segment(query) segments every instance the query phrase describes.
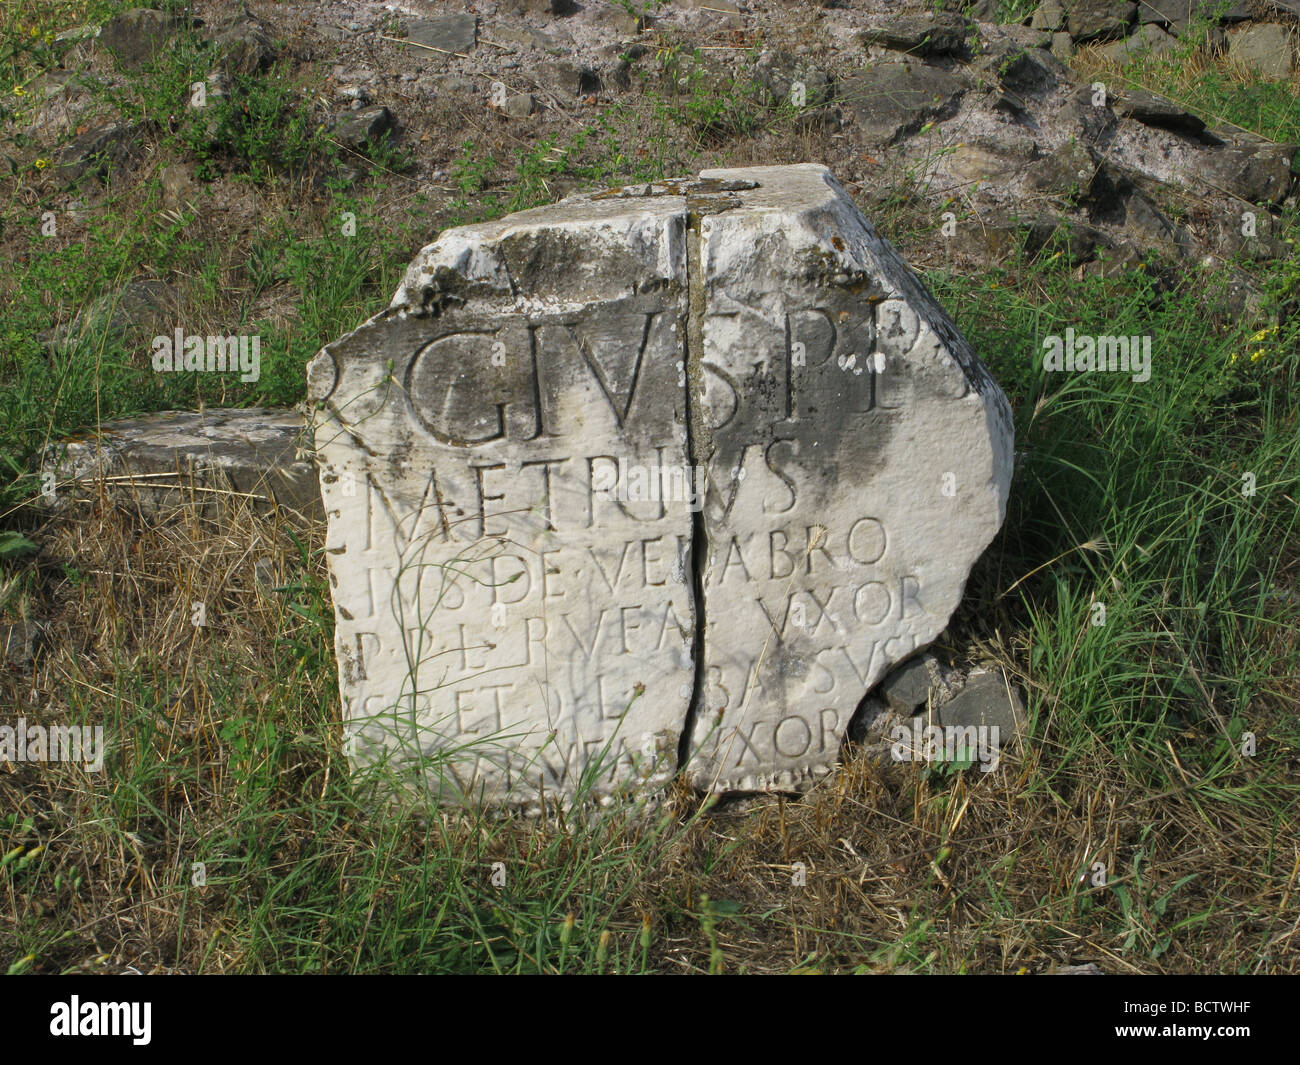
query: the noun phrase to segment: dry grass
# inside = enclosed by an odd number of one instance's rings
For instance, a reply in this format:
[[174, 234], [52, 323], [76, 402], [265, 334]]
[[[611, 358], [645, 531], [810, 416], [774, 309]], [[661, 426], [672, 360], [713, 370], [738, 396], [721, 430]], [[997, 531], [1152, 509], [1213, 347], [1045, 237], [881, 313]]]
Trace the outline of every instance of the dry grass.
[[[183, 511], [170, 521], [148, 522], [111, 506], [97, 505], [50, 526], [24, 610], [51, 619], [56, 634], [29, 676], [10, 668], [0, 678], [0, 701], [34, 721], [106, 723], [113, 754], [99, 778], [71, 765], [10, 765], [0, 772], [1, 807], [33, 825], [5, 830], [4, 849], [43, 847], [23, 872], [6, 870], [0, 958], [34, 955], [35, 969], [212, 972], [456, 967], [431, 945], [408, 956], [386, 953], [420, 928], [400, 883], [421, 877], [461, 917], [433, 922], [471, 968], [491, 966], [485, 951], [530, 969], [558, 967], [531, 944], [540, 929], [553, 939], [570, 912], [587, 945], [557, 966], [637, 970], [643, 917], [652, 920], [645, 967], [666, 972], [819, 970], [1037, 972], [1091, 960], [1111, 972], [1295, 971], [1300, 923], [1295, 836], [1265, 807], [1220, 801], [1168, 755], [1187, 785], [1159, 795], [1143, 789], [1102, 741], [1075, 751], [1063, 770], [1052, 743], [1007, 752], [998, 772], [935, 774], [850, 753], [842, 771], [801, 799], [769, 795], [707, 807], [683, 788], [671, 795], [662, 821], [617, 816], [598, 824], [490, 820], [443, 810], [430, 821], [370, 818], [348, 787], [338, 748], [337, 702], [319, 549], [323, 531], [245, 510], [217, 526]], [[513, 895], [488, 889], [493, 860], [521, 880]], [[1213, 787], [1242, 790], [1266, 770], [1246, 765]], [[1097, 861], [1109, 871], [1106, 889], [1086, 882]], [[195, 860], [208, 862], [206, 888], [190, 883]], [[194, 602], [207, 605], [206, 627], [192, 625]]]

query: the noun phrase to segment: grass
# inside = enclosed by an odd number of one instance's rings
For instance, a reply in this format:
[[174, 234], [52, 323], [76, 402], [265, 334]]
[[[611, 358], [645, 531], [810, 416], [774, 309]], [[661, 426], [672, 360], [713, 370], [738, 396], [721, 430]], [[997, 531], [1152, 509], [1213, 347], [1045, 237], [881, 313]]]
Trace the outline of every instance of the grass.
[[[100, 73], [119, 106], [131, 106], [159, 157], [206, 168], [193, 206], [167, 204], [154, 169], [41, 236], [43, 210], [6, 184], [2, 220], [14, 267], [0, 275], [0, 448], [4, 525], [28, 539], [0, 551], [0, 624], [44, 619], [56, 634], [30, 669], [0, 668], [3, 719], [103, 725], [114, 745], [100, 777], [70, 765], [16, 764], [0, 772], [0, 964], [11, 971], [350, 972], [1021, 972], [1092, 960], [1109, 972], [1290, 972], [1297, 966], [1297, 525], [1300, 436], [1293, 399], [1300, 374], [1295, 259], [1246, 264], [1268, 296], [1274, 325], [1245, 324], [1214, 312], [1217, 274], [1150, 261], [1107, 278], [1081, 275], [1054, 247], [972, 275], [936, 270], [924, 278], [1012, 399], [1019, 455], [1006, 527], [978, 565], [942, 648], [957, 659], [994, 658], [1026, 693], [1031, 731], [994, 774], [875, 763], [851, 748], [840, 771], [805, 795], [712, 804], [676, 785], [658, 807], [594, 809], [532, 821], [411, 802], [383, 808], [344, 760], [323, 529], [277, 513], [237, 512], [219, 523], [189, 512], [163, 524], [111, 507], [79, 507], [53, 522], [36, 509], [32, 462], [45, 442], [113, 417], [178, 406], [289, 403], [302, 397], [302, 366], [317, 349], [384, 305], [405, 263], [435, 229], [545, 202], [566, 187], [656, 179], [730, 161], [816, 157], [816, 136], [733, 80], [719, 93], [692, 50], [663, 39], [635, 104], [613, 103], [576, 128], [515, 141], [473, 126], [447, 147], [444, 195], [421, 200], [386, 154], [361, 184], [329, 187], [338, 159], [310, 124], [228, 123], [213, 141], [159, 119], [158, 76], [183, 84], [202, 48], [180, 49], [150, 83]], [[147, 373], [146, 338], [85, 315], [67, 343], [51, 349], [42, 338], [142, 276], [174, 284], [190, 331], [261, 331], [264, 375], [256, 384]], [[1177, 64], [1128, 67], [1133, 81], [1279, 139], [1295, 139], [1297, 110], [1285, 87], [1256, 85], [1216, 66], [1193, 72]], [[1044, 373], [1042, 340], [1065, 331], [1152, 337], [1152, 379]], [[905, 250], [934, 238], [916, 224], [922, 193], [904, 176], [870, 213]], [[275, 116], [311, 116], [306, 88], [272, 74], [243, 92]], [[3, 54], [16, 84], [53, 60], [27, 45]], [[25, 180], [37, 178], [33, 145], [7, 144]], [[37, 28], [51, 34], [79, 16], [69, 5]], [[1293, 210], [1274, 219], [1275, 233], [1294, 238]]]

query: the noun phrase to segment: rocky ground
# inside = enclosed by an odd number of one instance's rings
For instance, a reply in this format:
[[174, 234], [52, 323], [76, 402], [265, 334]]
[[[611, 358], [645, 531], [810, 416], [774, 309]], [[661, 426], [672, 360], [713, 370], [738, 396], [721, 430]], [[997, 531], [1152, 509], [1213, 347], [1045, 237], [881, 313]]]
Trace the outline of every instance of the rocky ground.
[[[198, 25], [207, 101], [238, 100], [250, 74], [269, 71], [293, 87], [342, 153], [316, 181], [362, 182], [384, 165], [377, 144], [401, 153], [403, 166], [378, 178], [396, 213], [415, 196], [428, 203], [435, 219], [464, 188], [503, 181], [503, 159], [522, 154], [536, 173], [538, 199], [555, 199], [581, 184], [597, 153], [607, 180], [638, 176], [657, 149], [635, 140], [635, 123], [616, 129], [596, 122], [613, 106], [650, 111], [663, 98], [688, 100], [699, 117], [699, 144], [713, 159], [824, 162], [867, 204], [895, 193], [903, 176], [916, 196], [921, 233], [908, 254], [922, 262], [964, 265], [995, 259], [1018, 239], [1038, 248], [1067, 231], [1068, 254], [1083, 267], [1104, 270], [1157, 250], [1189, 269], [1220, 268], [1240, 254], [1264, 260], [1286, 251], [1271, 235], [1271, 216], [1293, 193], [1292, 145], [1270, 143], [1247, 128], [1208, 119], [1130, 83], [1125, 71], [1138, 58], [1168, 51], [1183, 34], [1202, 43], [1189, 62], [1212, 62], [1218, 55], [1274, 78], [1293, 77], [1297, 3], [1225, 4], [1222, 16], [1189, 22], [1188, 3], [1047, 2], [1033, 10], [992, 2], [907, 13], [884, 3], [782, 4], [699, 1], [673, 4], [425, 3], [196, 4], [182, 15], [135, 9], [99, 27], [68, 28], [61, 66], [28, 85], [27, 141], [18, 161], [53, 160], [24, 191], [75, 217], [107, 194], [156, 175], [171, 209], [193, 208], [237, 240], [258, 228], [259, 196], [188, 157], [170, 158], [159, 128], [178, 124], [177, 114], [115, 115], [102, 92], [78, 87], [82, 70], [116, 84], [173, 47], [183, 26]], [[220, 160], [224, 128], [198, 131], [205, 155]], [[1256, 304], [1244, 274], [1231, 311]]]

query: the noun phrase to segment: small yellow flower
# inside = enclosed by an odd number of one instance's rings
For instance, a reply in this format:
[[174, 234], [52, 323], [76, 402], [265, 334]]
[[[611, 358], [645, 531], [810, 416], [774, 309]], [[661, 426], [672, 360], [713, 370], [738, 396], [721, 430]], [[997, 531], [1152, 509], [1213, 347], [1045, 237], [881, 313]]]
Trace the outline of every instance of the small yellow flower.
[[13, 95], [20, 97], [27, 95], [26, 94], [25, 90], [22, 86], [16, 85], [13, 88]]
[[1234, 364], [1238, 359], [1238, 353], [1233, 353], [1230, 358], [1230, 364]]
[[1251, 359], [1252, 363], [1259, 361], [1261, 357], [1265, 354], [1265, 350], [1261, 349], [1252, 354]]
[[35, 167], [39, 170], [45, 169], [49, 164], [49, 160], [44, 158], [39, 158], [35, 160]]
[[30, 36], [34, 38], [39, 37], [40, 33], [39, 29], [35, 26], [32, 26], [30, 32]]

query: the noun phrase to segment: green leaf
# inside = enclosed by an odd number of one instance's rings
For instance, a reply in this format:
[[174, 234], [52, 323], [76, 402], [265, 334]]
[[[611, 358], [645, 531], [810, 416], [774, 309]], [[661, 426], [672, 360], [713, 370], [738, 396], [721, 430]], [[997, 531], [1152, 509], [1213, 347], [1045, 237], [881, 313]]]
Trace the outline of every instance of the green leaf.
[[20, 533], [11, 530], [0, 532], [0, 559], [18, 558], [37, 551], [37, 546]]

